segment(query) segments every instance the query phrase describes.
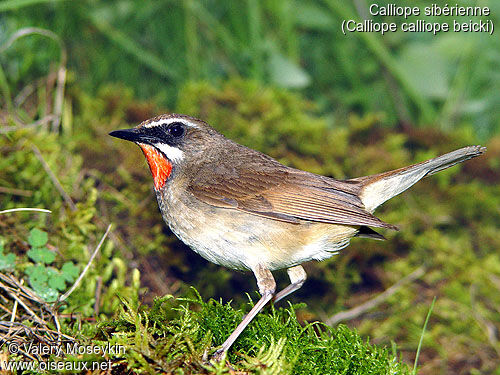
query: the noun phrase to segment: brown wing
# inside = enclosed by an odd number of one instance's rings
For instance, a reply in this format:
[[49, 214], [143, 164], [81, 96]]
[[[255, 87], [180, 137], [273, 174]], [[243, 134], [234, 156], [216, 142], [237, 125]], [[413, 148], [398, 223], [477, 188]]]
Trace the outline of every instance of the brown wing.
[[394, 225], [387, 224], [366, 211], [358, 195], [360, 186], [356, 183], [335, 180], [284, 166], [266, 155], [245, 148], [246, 152], [241, 153], [236, 160], [218, 160], [216, 168], [205, 169], [199, 172], [197, 177], [188, 188], [198, 199], [215, 206], [236, 209], [277, 220], [293, 223], [298, 223], [302, 220], [335, 224], [359, 225], [397, 229]]

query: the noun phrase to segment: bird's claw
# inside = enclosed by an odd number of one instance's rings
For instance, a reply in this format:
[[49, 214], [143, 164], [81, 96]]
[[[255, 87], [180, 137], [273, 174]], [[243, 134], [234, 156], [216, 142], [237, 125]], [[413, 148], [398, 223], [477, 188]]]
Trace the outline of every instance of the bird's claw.
[[211, 357], [210, 359], [216, 361], [216, 362], [220, 362], [223, 358], [224, 357], [226, 352], [223, 348], [219, 348], [219, 349], [215, 351], [215, 352]]

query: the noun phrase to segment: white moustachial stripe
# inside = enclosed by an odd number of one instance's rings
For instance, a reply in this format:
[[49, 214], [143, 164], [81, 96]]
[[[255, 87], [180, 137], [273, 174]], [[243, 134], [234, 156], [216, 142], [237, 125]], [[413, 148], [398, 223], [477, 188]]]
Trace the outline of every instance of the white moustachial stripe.
[[175, 162], [181, 161], [184, 157], [184, 155], [183, 151], [176, 147], [173, 147], [168, 145], [164, 143], [157, 143], [153, 145], [162, 152], [170, 161]]

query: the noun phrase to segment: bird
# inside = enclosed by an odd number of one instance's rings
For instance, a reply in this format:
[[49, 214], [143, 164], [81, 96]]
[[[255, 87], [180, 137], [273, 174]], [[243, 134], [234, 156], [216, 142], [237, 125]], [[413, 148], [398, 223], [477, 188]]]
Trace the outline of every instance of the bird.
[[[313, 260], [321, 261], [331, 257], [347, 246], [353, 237], [366, 237], [374, 239], [386, 239], [374, 229], [379, 228], [398, 230], [397, 226], [385, 222], [373, 215], [374, 210], [381, 204], [404, 191], [423, 178], [484, 153], [487, 148], [480, 146], [467, 146], [420, 163], [379, 174], [343, 180], [335, 179], [286, 166], [269, 156], [228, 139], [204, 121], [190, 116], [178, 114], [164, 114], [142, 122], [134, 128], [112, 131], [111, 136], [136, 143], [141, 149], [146, 159], [153, 177], [154, 189], [163, 219], [177, 237], [205, 259], [218, 265], [237, 270], [253, 272], [261, 297], [226, 340], [211, 357], [219, 361], [262, 308], [272, 300], [277, 302], [302, 287], [307, 277], [302, 263]], [[272, 271], [286, 269], [291, 283], [278, 293]]]

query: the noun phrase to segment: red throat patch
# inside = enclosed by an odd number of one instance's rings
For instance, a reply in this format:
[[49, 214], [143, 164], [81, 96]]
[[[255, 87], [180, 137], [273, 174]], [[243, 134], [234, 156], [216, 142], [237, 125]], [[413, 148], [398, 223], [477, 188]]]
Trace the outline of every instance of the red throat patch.
[[155, 189], [160, 190], [165, 184], [171, 173], [172, 169], [172, 165], [168, 159], [164, 155], [157, 151], [154, 147], [147, 145], [143, 144], [139, 144], [146, 158], [154, 180]]

